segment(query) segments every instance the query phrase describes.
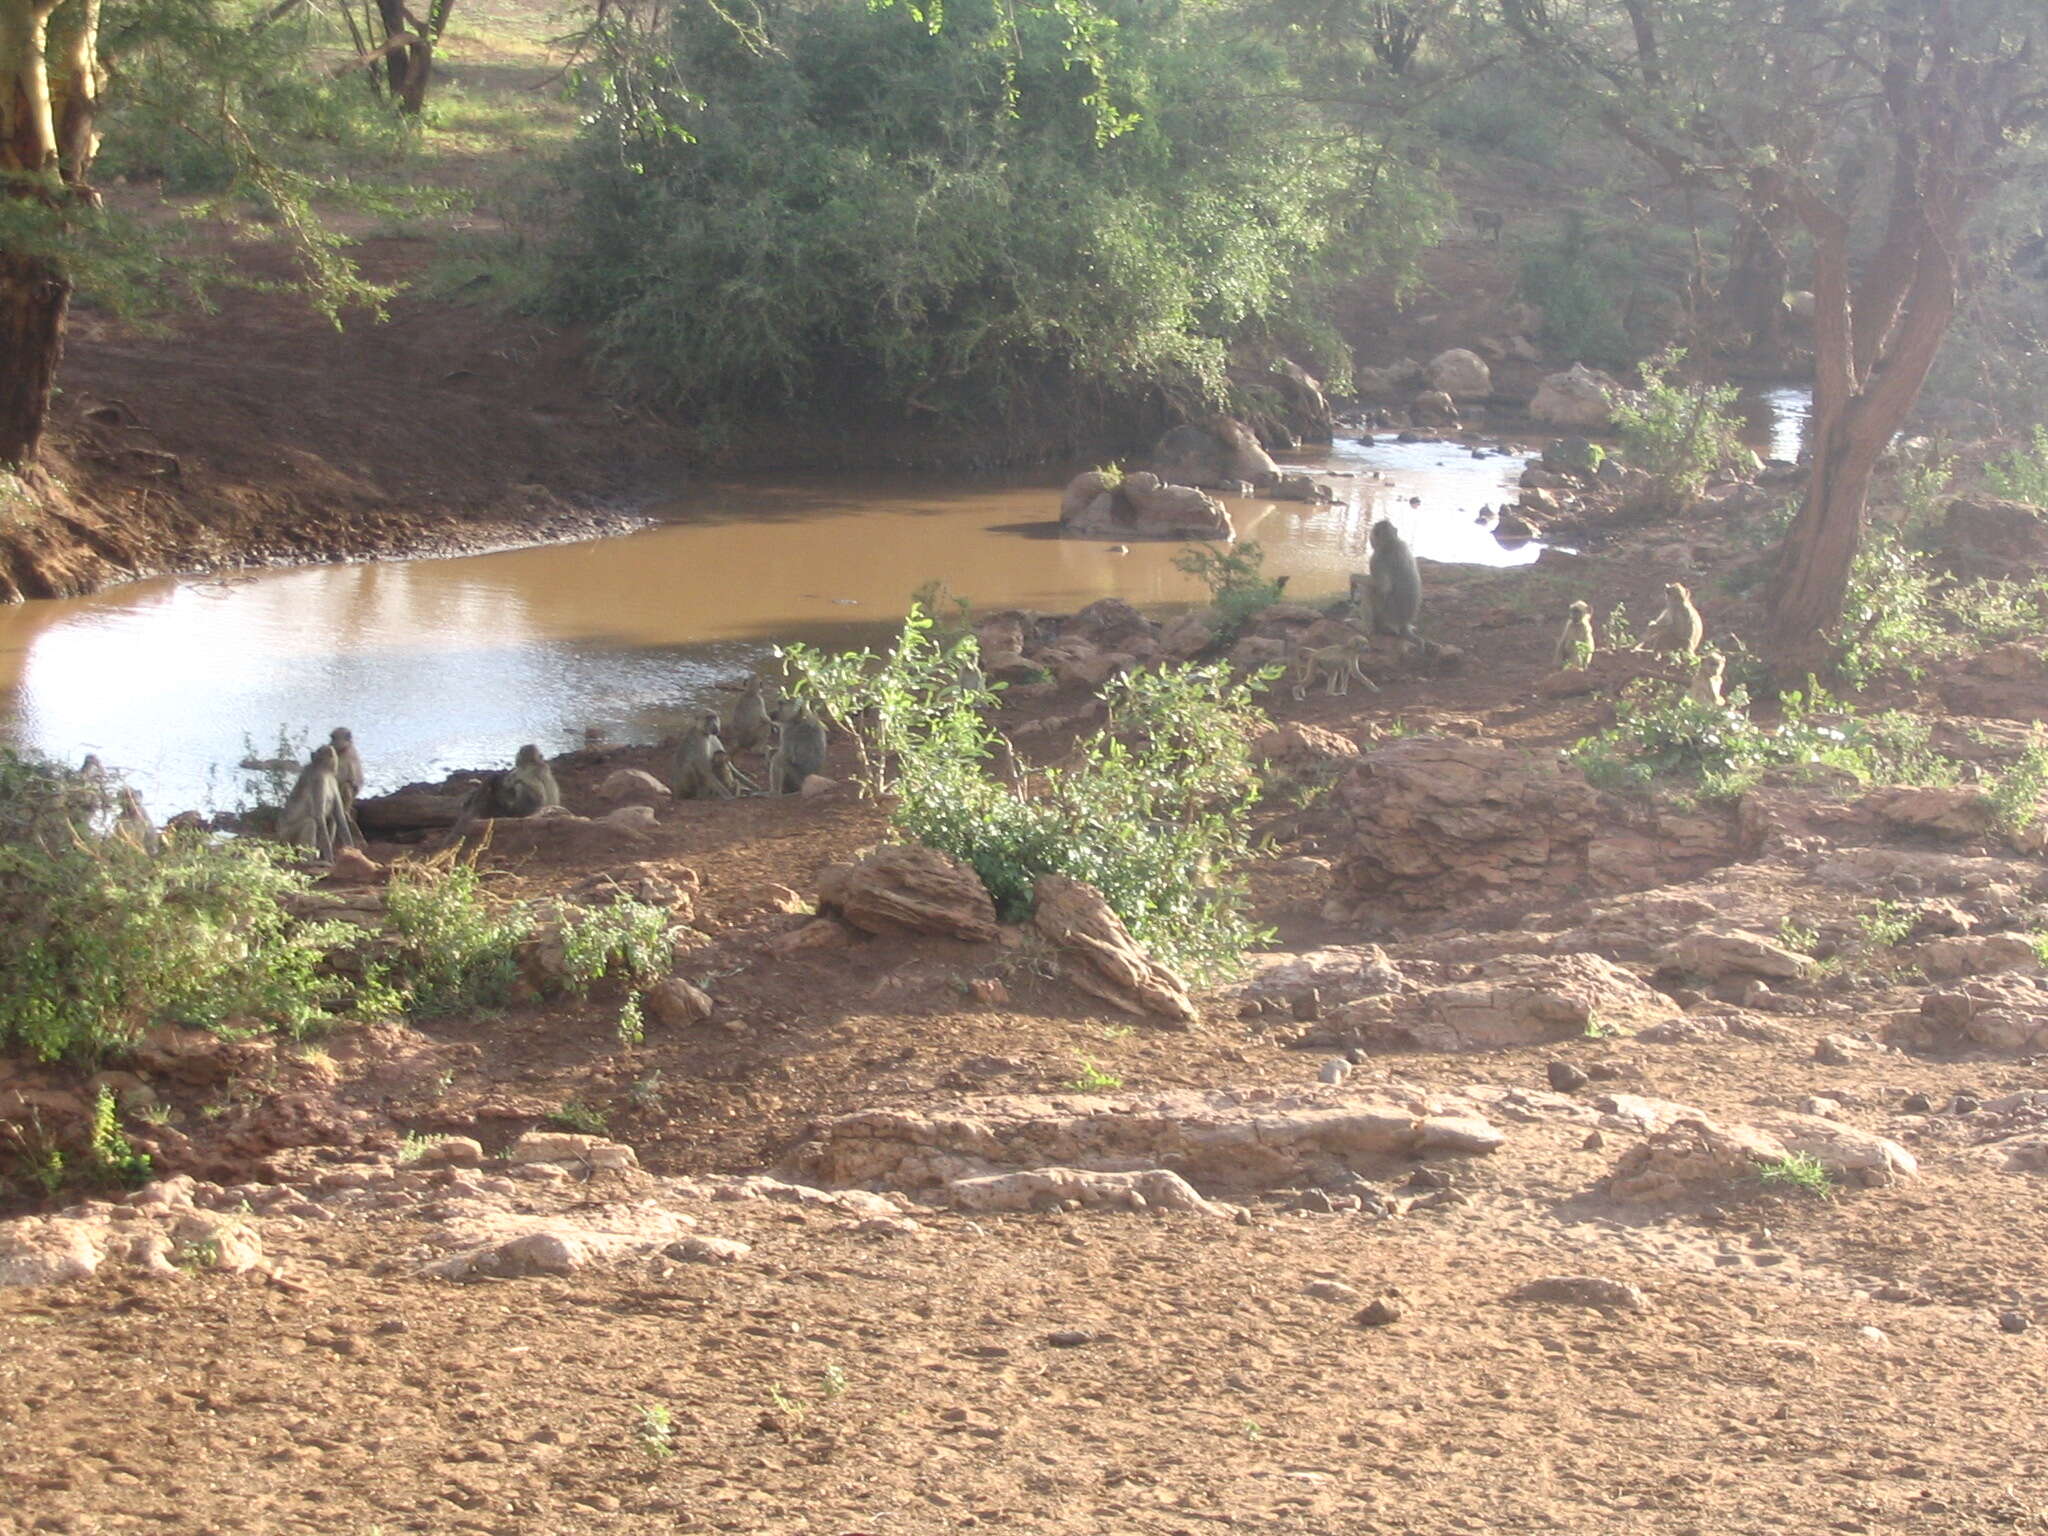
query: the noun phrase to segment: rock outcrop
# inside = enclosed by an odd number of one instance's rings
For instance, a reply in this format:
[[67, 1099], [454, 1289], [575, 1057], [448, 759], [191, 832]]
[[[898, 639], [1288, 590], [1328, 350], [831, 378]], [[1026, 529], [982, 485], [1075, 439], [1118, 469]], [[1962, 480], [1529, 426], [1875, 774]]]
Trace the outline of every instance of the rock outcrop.
[[1372, 995], [1341, 1007], [1310, 1026], [1302, 1041], [1309, 1045], [1461, 1051], [1505, 1049], [1585, 1036], [1589, 1029], [1628, 1031], [1677, 1016], [1677, 1006], [1621, 968], [1594, 955], [1545, 956], [1509, 953], [1480, 963], [1471, 977], [1418, 991]]
[[1619, 382], [1605, 372], [1575, 362], [1569, 369], [1545, 376], [1529, 403], [1528, 410], [1533, 420], [1552, 425], [1585, 429], [1603, 429], [1610, 424], [1613, 406], [1624, 394]]
[[1230, 541], [1235, 532], [1223, 505], [1192, 485], [1165, 482], [1147, 471], [1119, 475], [1090, 470], [1072, 480], [1062, 495], [1061, 526], [1064, 534], [1081, 537]]
[[883, 847], [854, 864], [830, 866], [819, 877], [819, 911], [837, 916], [855, 928], [879, 935], [927, 934], [975, 942], [992, 941], [997, 935], [996, 913], [988, 891], [972, 868], [954, 857], [917, 844]]
[[1051, 943], [1060, 956], [1062, 972], [1075, 985], [1124, 1012], [1186, 1023], [1198, 1017], [1183, 981], [1139, 949], [1114, 911], [1095, 888], [1062, 875], [1042, 876], [1034, 888], [1033, 928]]
[[1453, 399], [1483, 398], [1492, 392], [1491, 372], [1487, 364], [1476, 352], [1461, 348], [1451, 348], [1439, 353], [1430, 360], [1424, 369], [1424, 381], [1429, 389], [1439, 391]]
[[1278, 474], [1278, 466], [1246, 425], [1229, 417], [1216, 417], [1200, 423], [1185, 423], [1164, 433], [1151, 455], [1154, 470], [1162, 480], [1208, 488], [1233, 488], [1246, 484], [1256, 487]]

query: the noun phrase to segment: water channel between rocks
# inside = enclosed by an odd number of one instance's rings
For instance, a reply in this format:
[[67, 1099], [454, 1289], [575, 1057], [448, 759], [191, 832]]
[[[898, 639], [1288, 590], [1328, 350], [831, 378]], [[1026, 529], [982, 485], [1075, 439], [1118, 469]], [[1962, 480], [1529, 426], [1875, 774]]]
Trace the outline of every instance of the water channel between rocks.
[[[762, 479], [707, 485], [659, 511], [663, 524], [622, 538], [458, 558], [303, 568], [216, 579], [153, 579], [87, 598], [0, 609], [0, 740], [74, 762], [90, 751], [133, 778], [156, 813], [231, 807], [246, 791], [236, 765], [252, 742], [267, 757], [284, 734], [298, 755], [336, 724], [350, 724], [365, 752], [371, 792], [505, 760], [526, 740], [552, 753], [577, 745], [591, 725], [615, 741], [656, 740], [719, 679], [741, 675], [780, 641], [866, 645], [895, 626], [915, 588], [935, 578], [985, 611], [1013, 606], [1064, 613], [1109, 596], [1155, 611], [1200, 600], [1202, 588], [1171, 565], [1178, 546], [1055, 538], [1060, 479], [1054, 474], [1022, 483], [929, 476]], [[1401, 444], [1386, 439], [1348, 441], [1297, 466], [1324, 474], [1337, 500], [1329, 506], [1245, 499], [1228, 502], [1239, 536], [1264, 548], [1268, 573], [1290, 575], [1290, 598], [1341, 593], [1366, 561], [1367, 528], [1376, 516], [1391, 517], [1426, 560], [1499, 566], [1532, 563], [1542, 546], [1504, 547], [1473, 518], [1480, 507], [1511, 502], [1526, 454], [1445, 442]]]

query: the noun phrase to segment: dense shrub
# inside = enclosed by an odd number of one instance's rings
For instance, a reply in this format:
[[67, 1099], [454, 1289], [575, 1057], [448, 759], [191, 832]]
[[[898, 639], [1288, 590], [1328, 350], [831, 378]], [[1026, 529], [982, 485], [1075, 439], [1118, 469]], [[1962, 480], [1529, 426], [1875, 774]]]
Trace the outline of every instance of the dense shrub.
[[836, 720], [858, 722], [876, 774], [886, 760], [894, 826], [905, 836], [963, 859], [977, 871], [1003, 916], [1014, 920], [1029, 913], [1036, 879], [1054, 872], [1085, 881], [1099, 889], [1139, 943], [1167, 964], [1198, 980], [1228, 973], [1263, 935], [1245, 919], [1230, 868], [1247, 855], [1246, 812], [1259, 791], [1248, 745], [1266, 722], [1246, 684], [1232, 682], [1224, 667], [1189, 667], [1131, 674], [1107, 685], [1108, 720], [1100, 732], [1079, 742], [1064, 762], [1033, 771], [1028, 794], [989, 775], [998, 737], [984, 717], [987, 690], [958, 680], [955, 655], [929, 636], [930, 621], [915, 611], [889, 656], [825, 657], [797, 647], [790, 658], [796, 686]]
[[1612, 417], [1622, 439], [1624, 459], [1650, 476], [1652, 495], [1662, 505], [1678, 509], [1705, 489], [1711, 475], [1743, 457], [1755, 458], [1740, 440], [1740, 419], [1732, 409], [1740, 392], [1738, 386], [1674, 381], [1672, 375], [1686, 355], [1681, 349], [1670, 348], [1639, 367], [1645, 385], [1639, 395], [1616, 403]]
[[[1281, 332], [1328, 338], [1316, 301], [1334, 283], [1366, 267], [1404, 269], [1433, 214], [1426, 173], [1361, 133], [1334, 128], [1291, 100], [1286, 55], [1229, 7], [950, 5], [936, 28], [909, 7], [818, 2], [766, 10], [752, 46], [715, 7], [678, 7], [654, 38], [602, 26], [588, 125], [568, 183], [576, 205], [552, 285], [561, 312], [590, 324], [618, 377], [642, 396], [695, 412], [881, 405], [929, 427], [972, 424], [1017, 438], [1035, 421], [1099, 422], [1104, 406], [1164, 394], [1188, 404], [1222, 399], [1229, 344]], [[1341, 373], [1341, 355], [1305, 359]]]

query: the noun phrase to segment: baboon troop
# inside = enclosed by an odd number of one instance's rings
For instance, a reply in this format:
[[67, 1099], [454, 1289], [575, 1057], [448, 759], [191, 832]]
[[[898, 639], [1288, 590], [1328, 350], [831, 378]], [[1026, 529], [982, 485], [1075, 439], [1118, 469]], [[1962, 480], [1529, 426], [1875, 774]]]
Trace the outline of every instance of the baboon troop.
[[1556, 647], [1554, 662], [1559, 670], [1583, 669], [1589, 664], [1596, 648], [1590, 606], [1581, 599], [1570, 604], [1567, 621]]
[[1369, 536], [1371, 550], [1367, 574], [1370, 599], [1370, 622], [1373, 632], [1395, 636], [1411, 642], [1418, 638], [1416, 627], [1422, 596], [1419, 568], [1410, 546], [1391, 522], [1383, 519], [1373, 522]]
[[302, 770], [280, 814], [278, 825], [279, 839], [290, 846], [310, 848], [323, 860], [332, 860], [338, 848], [361, 846], [346, 799], [340, 785], [334, 746], [325, 744], [315, 749], [307, 766]]
[[1297, 701], [1303, 700], [1319, 675], [1327, 679], [1326, 693], [1331, 696], [1348, 696], [1349, 683], [1354, 680], [1362, 683], [1369, 692], [1379, 692], [1378, 687], [1362, 668], [1363, 657], [1370, 645], [1370, 637], [1357, 635], [1345, 640], [1321, 647], [1303, 649], [1296, 659], [1296, 678], [1292, 692]]
[[1647, 626], [1637, 649], [1691, 657], [1697, 652], [1704, 633], [1703, 621], [1685, 586], [1674, 582], [1666, 585], [1666, 606]]
[[777, 744], [768, 761], [766, 793], [781, 795], [798, 793], [807, 777], [821, 772], [826, 759], [827, 741], [825, 728], [810, 712], [802, 700], [788, 696], [777, 707], [774, 718], [778, 728]]

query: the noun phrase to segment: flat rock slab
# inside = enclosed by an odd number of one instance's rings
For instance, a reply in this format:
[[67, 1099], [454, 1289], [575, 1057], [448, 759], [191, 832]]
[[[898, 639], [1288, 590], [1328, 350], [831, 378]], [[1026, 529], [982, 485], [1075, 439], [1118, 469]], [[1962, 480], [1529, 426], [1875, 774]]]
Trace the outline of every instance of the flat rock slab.
[[1019, 1170], [1062, 1168], [1098, 1172], [1169, 1171], [1199, 1189], [1260, 1189], [1288, 1182], [1307, 1169], [1337, 1161], [1356, 1168], [1433, 1153], [1481, 1155], [1499, 1148], [1504, 1136], [1473, 1104], [1462, 1102], [1185, 1092], [1150, 1099], [1127, 1096], [995, 1097], [932, 1113], [896, 1110], [869, 1110], [825, 1122], [794, 1155], [794, 1175], [814, 1184], [884, 1184], [915, 1190]]

